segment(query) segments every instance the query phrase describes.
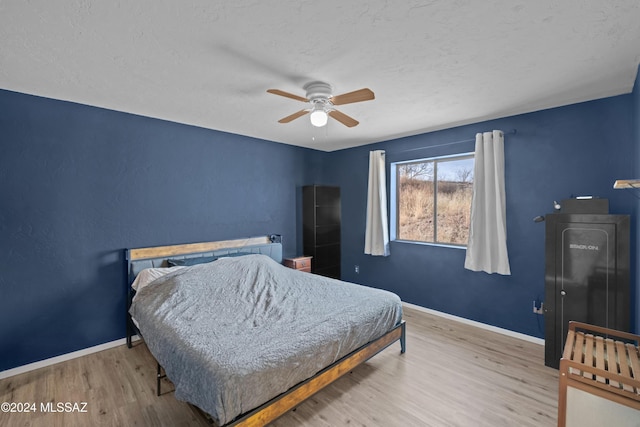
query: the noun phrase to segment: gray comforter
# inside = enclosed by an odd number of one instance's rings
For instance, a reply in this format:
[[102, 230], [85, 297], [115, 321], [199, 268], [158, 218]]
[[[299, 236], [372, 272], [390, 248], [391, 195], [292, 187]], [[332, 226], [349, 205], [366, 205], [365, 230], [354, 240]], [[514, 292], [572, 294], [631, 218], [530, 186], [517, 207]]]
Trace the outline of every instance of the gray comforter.
[[211, 415], [216, 422], [224, 424], [289, 389], [359, 347], [379, 337], [399, 323], [402, 316], [401, 300], [393, 293], [344, 282], [286, 268], [264, 255], [247, 255], [241, 257], [220, 259], [214, 262], [189, 267], [158, 279], [138, 293], [130, 310], [139, 327], [149, 349], [175, 385], [175, 398], [192, 403]]

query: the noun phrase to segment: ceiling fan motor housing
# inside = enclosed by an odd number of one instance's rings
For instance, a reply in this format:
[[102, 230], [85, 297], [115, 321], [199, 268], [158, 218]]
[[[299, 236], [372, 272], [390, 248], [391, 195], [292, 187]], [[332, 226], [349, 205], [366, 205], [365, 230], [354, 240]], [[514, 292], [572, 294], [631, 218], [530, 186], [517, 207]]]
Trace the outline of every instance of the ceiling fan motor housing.
[[311, 82], [305, 85], [304, 88], [306, 91], [306, 96], [312, 103], [317, 102], [321, 102], [325, 103], [328, 102], [332, 95], [332, 89], [331, 85], [323, 82], [315, 81], [316, 82]]

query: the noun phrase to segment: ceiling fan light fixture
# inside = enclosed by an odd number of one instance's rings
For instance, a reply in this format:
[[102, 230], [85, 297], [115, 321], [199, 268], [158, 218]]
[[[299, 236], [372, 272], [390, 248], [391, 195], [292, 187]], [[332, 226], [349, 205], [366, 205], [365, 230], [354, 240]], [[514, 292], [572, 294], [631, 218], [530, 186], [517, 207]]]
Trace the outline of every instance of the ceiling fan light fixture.
[[323, 82], [315, 81], [307, 84], [303, 87], [306, 91], [306, 98], [287, 92], [277, 89], [268, 89], [266, 92], [310, 104], [304, 109], [278, 120], [279, 123], [288, 123], [304, 115], [309, 114], [311, 123], [314, 127], [322, 127], [328, 124], [328, 115], [345, 126], [351, 128], [358, 125], [358, 121], [334, 108], [335, 105], [342, 105], [371, 100], [376, 99], [374, 94], [370, 89], [365, 88], [335, 96], [332, 95], [332, 89], [330, 85]]
[[316, 104], [313, 109], [310, 115], [310, 120], [312, 125], [316, 127], [322, 127], [326, 125], [328, 120], [328, 115], [326, 111], [323, 106]]

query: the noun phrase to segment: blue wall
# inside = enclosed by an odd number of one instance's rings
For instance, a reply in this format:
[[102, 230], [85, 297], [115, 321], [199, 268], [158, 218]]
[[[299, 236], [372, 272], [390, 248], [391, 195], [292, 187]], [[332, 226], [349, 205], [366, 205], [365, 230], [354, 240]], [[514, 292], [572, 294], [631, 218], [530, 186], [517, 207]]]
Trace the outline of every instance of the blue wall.
[[[439, 131], [331, 153], [326, 153], [91, 107], [0, 90], [0, 371], [124, 337], [125, 289], [123, 248], [242, 237], [276, 233], [283, 234], [285, 256], [301, 253], [301, 185], [315, 183], [340, 185], [343, 193], [343, 279], [396, 291], [407, 302], [534, 336], [543, 337], [542, 317], [532, 314], [532, 301], [544, 297], [544, 225], [533, 223], [532, 217], [552, 211], [552, 202], [575, 195], [590, 194], [610, 199], [611, 212], [632, 214], [632, 235], [639, 239], [636, 227], [640, 206], [630, 192], [611, 190], [614, 179], [640, 176], [640, 85], [637, 80], [632, 94]], [[463, 270], [464, 250], [394, 242], [388, 259], [363, 255], [368, 159], [369, 150], [386, 149], [388, 161], [472, 151], [473, 142], [408, 152], [404, 151], [474, 138], [476, 132], [517, 129], [517, 134], [506, 134], [506, 154], [508, 235], [512, 274], [506, 277]], [[639, 275], [633, 262], [634, 322], [638, 328], [640, 299], [634, 287]], [[637, 261], [636, 240], [632, 240], [632, 257]], [[354, 274], [353, 265], [360, 264], [360, 274]]]
[[315, 165], [315, 151], [111, 111], [0, 90], [0, 371], [124, 337], [125, 297], [124, 248], [234, 238], [278, 233], [284, 235], [284, 255], [293, 255], [297, 252], [296, 206], [301, 186], [314, 180], [304, 165]]
[[[610, 213], [633, 214], [632, 235], [636, 235], [637, 203], [633, 195], [611, 188], [615, 179], [634, 175], [638, 161], [630, 155], [635, 149], [632, 127], [632, 95], [615, 97], [496, 120], [330, 153], [326, 159], [323, 179], [326, 184], [339, 185], [342, 189], [343, 211], [343, 279], [392, 290], [408, 302], [484, 323], [538, 337], [544, 337], [543, 317], [532, 313], [532, 300], [544, 298], [544, 223], [534, 223], [531, 218], [553, 211], [553, 201], [577, 195], [592, 195], [610, 199]], [[363, 255], [368, 164], [368, 151], [375, 149], [387, 149], [387, 162], [473, 151], [473, 142], [464, 143], [407, 152], [401, 151], [472, 139], [476, 133], [500, 128], [507, 133], [516, 128], [517, 133], [505, 135], [508, 246], [512, 276], [504, 276], [473, 272], [463, 269], [465, 251], [460, 249], [392, 242], [390, 258]], [[353, 272], [356, 264], [360, 266], [360, 274]], [[636, 253], [633, 239], [632, 254]]]

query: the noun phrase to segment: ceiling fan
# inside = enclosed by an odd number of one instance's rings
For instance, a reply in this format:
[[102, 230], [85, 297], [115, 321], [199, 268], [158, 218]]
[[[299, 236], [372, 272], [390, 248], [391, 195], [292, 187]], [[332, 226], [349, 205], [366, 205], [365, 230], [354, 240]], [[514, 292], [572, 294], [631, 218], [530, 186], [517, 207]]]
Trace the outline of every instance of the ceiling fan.
[[266, 92], [307, 103], [309, 103], [308, 107], [279, 120], [279, 123], [288, 123], [304, 115], [310, 113], [310, 119], [313, 126], [320, 127], [325, 126], [329, 116], [348, 127], [354, 127], [360, 123], [351, 117], [335, 109], [334, 106], [370, 100], [375, 98], [374, 94], [370, 89], [366, 88], [339, 95], [333, 96], [331, 85], [323, 82], [315, 81], [307, 84], [303, 87], [306, 91], [306, 98], [277, 89], [270, 89]]

